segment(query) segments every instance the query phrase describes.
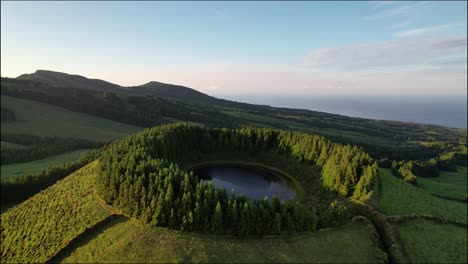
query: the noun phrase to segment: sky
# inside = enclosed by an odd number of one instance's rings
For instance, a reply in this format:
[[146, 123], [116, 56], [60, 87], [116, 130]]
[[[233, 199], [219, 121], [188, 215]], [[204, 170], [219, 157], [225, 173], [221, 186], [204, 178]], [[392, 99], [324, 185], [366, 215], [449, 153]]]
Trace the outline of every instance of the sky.
[[104, 2], [5, 2], [1, 1], [1, 77], [14, 77], [41, 69], [58, 71], [101, 79], [126, 86], [143, 84], [150, 81], [156, 81], [184, 85], [215, 96], [238, 94], [294, 95], [423, 96], [467, 96], [467, 2], [409, 2], [405, 1], [365, 2]]

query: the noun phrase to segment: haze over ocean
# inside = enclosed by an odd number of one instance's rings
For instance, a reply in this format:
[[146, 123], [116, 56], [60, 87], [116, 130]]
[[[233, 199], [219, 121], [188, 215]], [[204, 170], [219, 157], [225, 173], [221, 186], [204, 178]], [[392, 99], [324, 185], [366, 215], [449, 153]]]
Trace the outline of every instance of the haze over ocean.
[[420, 97], [404, 97], [380, 96], [368, 97], [308, 96], [274, 95], [267, 96], [247, 94], [249, 95], [219, 95], [220, 98], [250, 103], [268, 105], [282, 107], [314, 110], [318, 111], [338, 114], [355, 117], [401, 121], [441, 125], [446, 126], [460, 128], [467, 128], [467, 100], [466, 96], [454, 97], [456, 96]]

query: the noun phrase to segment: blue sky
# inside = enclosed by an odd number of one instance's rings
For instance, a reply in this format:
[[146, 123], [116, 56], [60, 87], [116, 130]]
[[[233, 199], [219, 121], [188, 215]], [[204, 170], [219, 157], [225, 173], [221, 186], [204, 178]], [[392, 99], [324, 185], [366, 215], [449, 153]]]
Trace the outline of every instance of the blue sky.
[[213, 95], [254, 93], [259, 94], [303, 94], [312, 95], [347, 94], [370, 95], [466, 95], [467, 2], [359, 2], [40, 2], [1, 2], [1, 76], [13, 77], [41, 69], [55, 70], [103, 79], [123, 85], [137, 85], [153, 80], [185, 85]]

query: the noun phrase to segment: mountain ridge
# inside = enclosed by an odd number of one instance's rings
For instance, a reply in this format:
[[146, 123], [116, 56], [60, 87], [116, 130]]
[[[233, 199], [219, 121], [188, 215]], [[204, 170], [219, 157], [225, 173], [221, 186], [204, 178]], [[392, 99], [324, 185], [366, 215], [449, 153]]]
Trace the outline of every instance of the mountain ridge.
[[59, 88], [74, 88], [100, 91], [122, 93], [129, 93], [137, 95], [149, 95], [179, 100], [191, 100], [198, 103], [213, 103], [217, 100], [221, 100], [185, 86], [165, 83], [156, 81], [151, 81], [141, 85], [133, 86], [123, 86], [99, 79], [93, 79], [80, 75], [48, 70], [37, 70], [33, 73], [29, 74], [23, 74], [14, 79], [23, 80], [36, 81], [44, 83], [52, 87]]

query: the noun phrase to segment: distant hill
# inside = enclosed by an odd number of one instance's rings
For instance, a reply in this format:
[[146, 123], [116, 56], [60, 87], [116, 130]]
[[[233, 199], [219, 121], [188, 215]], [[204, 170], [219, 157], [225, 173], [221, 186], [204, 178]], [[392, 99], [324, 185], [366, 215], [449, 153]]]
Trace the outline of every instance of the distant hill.
[[179, 100], [195, 102], [200, 103], [213, 103], [220, 99], [218, 99], [195, 90], [184, 86], [169, 84], [153, 81], [144, 84], [139, 86], [127, 87], [129, 91], [134, 93], [150, 95], [167, 98]]
[[123, 88], [118, 85], [112, 83], [97, 79], [89, 79], [85, 77], [78, 75], [73, 75], [59, 72], [44, 70], [38, 70], [34, 73], [30, 74], [25, 74], [21, 75], [16, 79], [34, 81], [41, 82], [50, 86], [60, 88], [74, 88], [94, 90], [103, 91], [111, 91], [116, 92], [121, 90]]
[[23, 74], [15, 79], [40, 82], [52, 87], [61, 88], [73, 88], [120, 93], [139, 95], [148, 95], [185, 101], [189, 101], [195, 103], [215, 103], [218, 99], [184, 86], [169, 84], [153, 81], [147, 83], [139, 86], [125, 87], [105, 81], [97, 79], [90, 79], [83, 76], [45, 70], [38, 70], [31, 74]]
[[151, 82], [137, 86], [126, 87], [101, 80], [87, 78], [82, 76], [50, 71], [39, 70], [34, 73], [21, 75], [17, 78], [1, 78], [1, 95], [37, 101], [65, 108], [71, 111], [84, 113], [140, 127], [151, 127], [165, 123], [179, 121], [192, 122], [212, 126], [235, 127], [246, 126], [268, 127], [287, 129], [319, 134], [338, 142], [361, 146], [374, 157], [379, 158], [387, 157], [395, 159], [423, 159], [432, 157], [444, 149], [447, 144], [455, 145], [461, 143], [466, 144], [466, 129], [456, 129], [436, 125], [358, 118], [309, 110], [273, 107], [265, 105], [257, 105], [237, 102], [216, 98], [187, 87], [159, 82]]

